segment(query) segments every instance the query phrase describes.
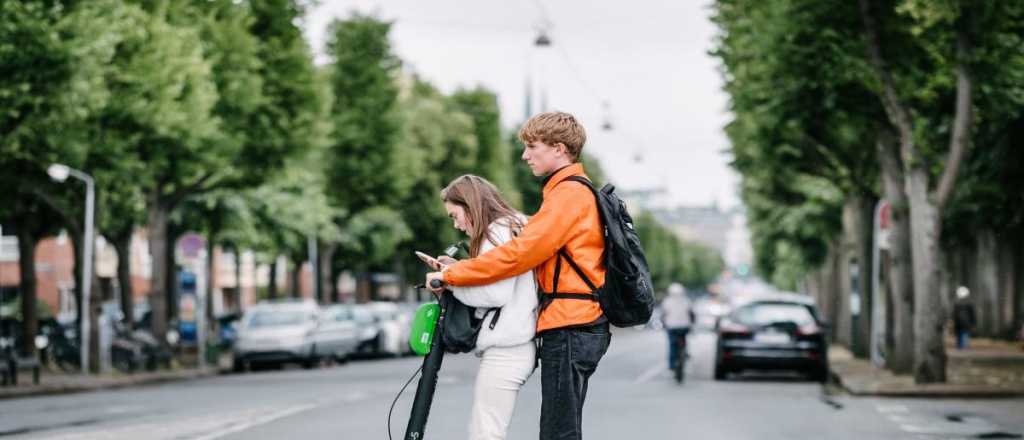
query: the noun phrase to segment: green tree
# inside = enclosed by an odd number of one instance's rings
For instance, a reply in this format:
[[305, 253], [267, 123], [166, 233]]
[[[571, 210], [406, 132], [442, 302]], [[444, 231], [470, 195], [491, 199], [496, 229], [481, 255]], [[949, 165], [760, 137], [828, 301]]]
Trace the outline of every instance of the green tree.
[[510, 147], [503, 142], [502, 131], [500, 124], [500, 112], [496, 95], [492, 92], [481, 87], [470, 90], [458, 90], [450, 97], [455, 107], [458, 111], [467, 115], [472, 119], [476, 140], [477, 154], [474, 173], [491, 181], [505, 194], [507, 198], [518, 203], [518, 195], [513, 184], [513, 166], [518, 166], [520, 161], [511, 162], [506, 150]]
[[[370, 245], [389, 246], [395, 242], [373, 238], [389, 231], [399, 237], [406, 228], [395, 208], [402, 196], [401, 176], [396, 170], [398, 156], [396, 150], [401, 128], [397, 108], [399, 88], [397, 79], [401, 62], [392, 52], [388, 35], [392, 24], [367, 16], [355, 14], [344, 20], [335, 20], [328, 27], [327, 53], [332, 59], [328, 74], [333, 105], [330, 117], [332, 129], [327, 158], [327, 182], [331, 203], [342, 213], [336, 220], [346, 235], [338, 246], [325, 252], [333, 257], [329, 269], [331, 273], [342, 267], [352, 267], [363, 273], [387, 262], [368, 258], [374, 255], [389, 258], [394, 255], [396, 249], [375, 249], [371, 256], [363, 253]], [[353, 236], [357, 232], [370, 234], [366, 236]]]
[[[947, 315], [938, 289], [940, 268], [939, 247], [943, 230], [943, 219], [973, 137], [980, 133], [1000, 131], [1007, 123], [1008, 108], [1019, 108], [1020, 93], [1013, 88], [1004, 89], [1000, 86], [1020, 80], [1020, 47], [1020, 23], [1024, 15], [1024, 7], [1014, 2], [972, 2], [953, 0], [934, 2], [907, 0], [898, 2], [861, 0], [859, 4], [864, 27], [865, 57], [871, 68], [871, 75], [864, 78], [885, 108], [887, 119], [898, 139], [889, 149], [900, 159], [909, 206], [915, 300], [914, 333], [917, 341], [914, 348], [914, 375], [918, 383], [943, 382], [947, 379], [943, 330]], [[992, 149], [992, 145], [976, 144], [981, 154]]]
[[[477, 139], [473, 119], [456, 109], [450, 98], [444, 96], [431, 85], [412, 76], [403, 91], [401, 103], [402, 128], [396, 165], [400, 180], [401, 195], [400, 210], [402, 218], [412, 234], [402, 248], [419, 250], [433, 254], [439, 253], [452, 243], [463, 238], [451, 225], [440, 198], [440, 191], [452, 180], [462, 174], [475, 173]], [[398, 256], [404, 273], [420, 275], [426, 270], [420, 261], [406, 254]], [[450, 158], [461, 154], [457, 161]]]
[[[18, 225], [23, 303], [25, 309], [24, 334], [29, 342], [35, 333], [35, 315], [31, 312], [35, 299], [35, 273], [33, 256], [36, 240], [62, 226], [68, 228], [76, 248], [76, 272], [81, 272], [81, 228], [83, 189], [79, 184], [54, 185], [46, 175], [46, 167], [53, 163], [62, 163], [90, 172], [84, 163], [89, 144], [87, 120], [107, 102], [109, 94], [102, 82], [124, 26], [125, 9], [113, 0], [84, 3], [70, 3], [35, 1], [5, 2], [0, 6], [0, 151], [0, 185], [10, 190], [0, 194], [0, 218], [6, 217]], [[80, 291], [75, 289], [81, 305]]]

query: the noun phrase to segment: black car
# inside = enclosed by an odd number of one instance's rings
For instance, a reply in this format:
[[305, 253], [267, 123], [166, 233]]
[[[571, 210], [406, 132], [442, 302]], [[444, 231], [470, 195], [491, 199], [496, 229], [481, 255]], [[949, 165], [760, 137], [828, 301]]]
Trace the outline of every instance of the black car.
[[748, 369], [781, 369], [806, 371], [814, 380], [823, 382], [828, 376], [827, 342], [826, 335], [827, 324], [820, 319], [817, 309], [810, 301], [795, 295], [756, 299], [737, 307], [729, 314], [720, 319], [716, 328], [718, 336], [714, 374], [715, 380], [724, 380], [728, 374]]

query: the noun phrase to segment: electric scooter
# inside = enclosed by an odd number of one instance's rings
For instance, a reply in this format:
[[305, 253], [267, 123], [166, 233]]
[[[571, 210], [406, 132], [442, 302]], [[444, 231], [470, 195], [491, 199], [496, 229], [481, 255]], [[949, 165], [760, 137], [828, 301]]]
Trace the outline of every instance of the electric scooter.
[[[430, 349], [424, 359], [422, 366], [422, 372], [414, 399], [404, 439], [409, 440], [422, 440], [437, 382], [438, 374], [445, 353], [444, 342], [442, 336], [445, 324], [445, 316], [451, 296], [446, 290], [439, 295], [438, 300], [439, 309], [436, 322], [430, 340]], [[439, 289], [443, 285], [440, 280], [431, 280], [431, 287]]]

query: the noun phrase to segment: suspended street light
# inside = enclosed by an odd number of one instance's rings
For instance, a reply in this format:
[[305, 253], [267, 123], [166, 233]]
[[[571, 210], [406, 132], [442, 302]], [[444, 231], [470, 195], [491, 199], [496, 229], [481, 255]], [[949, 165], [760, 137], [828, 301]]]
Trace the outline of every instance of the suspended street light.
[[541, 29], [543, 30], [539, 30], [539, 33], [534, 43], [535, 46], [540, 47], [549, 47], [552, 43], [545, 30]]

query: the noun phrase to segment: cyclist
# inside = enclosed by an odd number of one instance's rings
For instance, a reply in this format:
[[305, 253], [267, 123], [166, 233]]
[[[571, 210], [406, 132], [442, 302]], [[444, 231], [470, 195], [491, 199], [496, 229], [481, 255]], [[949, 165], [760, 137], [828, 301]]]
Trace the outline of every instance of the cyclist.
[[[672, 283], [668, 289], [668, 293], [661, 305], [662, 310], [661, 321], [667, 333], [669, 345], [669, 370], [673, 369], [680, 356], [685, 356], [686, 338], [694, 319], [694, 315], [688, 298], [685, 293], [685, 289], [680, 283]], [[682, 343], [683, 353], [679, 353], [677, 347], [677, 341]]]

